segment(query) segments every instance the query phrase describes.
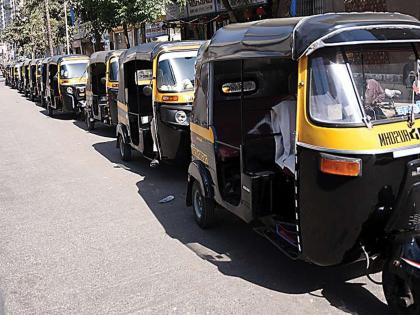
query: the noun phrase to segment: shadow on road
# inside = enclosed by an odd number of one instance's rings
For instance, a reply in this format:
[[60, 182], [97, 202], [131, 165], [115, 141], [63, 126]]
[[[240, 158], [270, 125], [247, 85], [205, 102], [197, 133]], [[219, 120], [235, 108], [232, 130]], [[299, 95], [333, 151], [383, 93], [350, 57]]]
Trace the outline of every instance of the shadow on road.
[[100, 136], [110, 138], [116, 138], [116, 128], [114, 127], [108, 126], [104, 124], [100, 123], [95, 123], [95, 127], [93, 130], [89, 131], [87, 129], [86, 123], [83, 121], [79, 120], [75, 120], [73, 123], [75, 126], [85, 131], [85, 132], [94, 134]]
[[[115, 165], [144, 177], [137, 185], [139, 194], [144, 200], [170, 237], [177, 239], [201, 258], [215, 265], [222, 274], [240, 278], [266, 288], [280, 292], [291, 294], [299, 294], [308, 293], [321, 289], [321, 295], [312, 294], [315, 298], [325, 298], [333, 306], [345, 312], [353, 314], [388, 314], [387, 306], [365, 288], [363, 283], [353, 283], [345, 282], [364, 274], [363, 263], [337, 267], [322, 268], [299, 261], [291, 261], [267, 241], [252, 231], [250, 227], [234, 216], [223, 210], [218, 210], [218, 222], [214, 228], [207, 230], [202, 230], [195, 224], [192, 213], [192, 209], [185, 206], [186, 177], [186, 168], [163, 165], [156, 169], [150, 169], [148, 160], [136, 156], [132, 162], [122, 162], [115, 146], [117, 141], [110, 141], [92, 145], [96, 150]], [[175, 200], [166, 204], [160, 204], [159, 200], [169, 195], [175, 195]]]
[[[65, 120], [71, 120], [76, 119], [76, 115], [73, 113], [54, 112], [52, 119]], [[49, 117], [48, 112], [46, 109], [43, 109], [39, 111], [44, 115]]]

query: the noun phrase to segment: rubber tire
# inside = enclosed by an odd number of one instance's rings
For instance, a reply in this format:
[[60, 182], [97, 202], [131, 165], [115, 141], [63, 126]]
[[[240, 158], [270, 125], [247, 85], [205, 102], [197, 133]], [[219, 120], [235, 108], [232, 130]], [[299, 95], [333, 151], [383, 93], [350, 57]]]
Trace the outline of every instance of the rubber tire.
[[54, 110], [47, 102], [47, 112], [49, 117], [53, 117], [54, 115]]
[[95, 123], [91, 121], [90, 120], [90, 116], [88, 112], [85, 112], [85, 120], [86, 126], [88, 131], [90, 131], [94, 130], [95, 126]]
[[198, 182], [194, 181], [192, 188], [192, 205], [194, 218], [197, 224], [203, 229], [209, 228], [214, 224], [215, 220], [215, 205], [213, 200], [205, 197]]
[[118, 141], [120, 152], [121, 159], [124, 161], [131, 161], [132, 155], [131, 148], [129, 144], [125, 143], [122, 136], [120, 134], [118, 137]]
[[[393, 260], [389, 260], [384, 264], [384, 268], [382, 274], [383, 289], [385, 297], [392, 314], [399, 315], [416, 315], [420, 314], [420, 291], [413, 288], [410, 288], [412, 292], [414, 300], [414, 305], [407, 308], [402, 305], [399, 299], [398, 291], [401, 291], [401, 283], [403, 280], [398, 277], [393, 271], [394, 266], [392, 264]], [[420, 288], [419, 284], [416, 285]]]

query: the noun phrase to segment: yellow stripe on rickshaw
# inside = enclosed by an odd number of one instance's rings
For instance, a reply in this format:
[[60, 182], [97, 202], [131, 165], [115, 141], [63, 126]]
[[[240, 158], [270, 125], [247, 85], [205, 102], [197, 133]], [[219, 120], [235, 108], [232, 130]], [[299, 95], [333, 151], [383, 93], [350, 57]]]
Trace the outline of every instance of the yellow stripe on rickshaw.
[[214, 136], [213, 132], [211, 128], [206, 128], [193, 123], [190, 123], [190, 128], [191, 132], [203, 138], [211, 143], [214, 143]]

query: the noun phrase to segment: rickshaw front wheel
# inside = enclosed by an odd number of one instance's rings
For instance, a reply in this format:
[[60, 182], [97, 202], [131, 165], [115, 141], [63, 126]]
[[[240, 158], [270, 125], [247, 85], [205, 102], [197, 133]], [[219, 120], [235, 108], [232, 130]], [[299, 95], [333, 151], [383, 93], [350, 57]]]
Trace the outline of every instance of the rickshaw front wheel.
[[119, 145], [121, 159], [124, 161], [130, 161], [131, 159], [131, 149], [130, 145], [126, 143], [121, 135], [119, 135], [118, 138], [118, 147]]
[[47, 108], [48, 116], [53, 117], [54, 113], [54, 111], [52, 107], [50, 106], [51, 105], [47, 103]]
[[92, 122], [90, 118], [90, 114], [87, 112], [85, 112], [85, 120], [87, 128], [88, 132], [89, 131], [93, 130], [95, 126], [94, 123], [95, 122]]
[[194, 181], [192, 188], [192, 198], [193, 212], [195, 220], [200, 227], [204, 229], [208, 228], [214, 223], [215, 217], [215, 206], [213, 200], [205, 197], [201, 190], [201, 188], [198, 182]]
[[385, 297], [387, 301], [388, 305], [392, 312], [392, 314], [401, 315], [399, 314], [410, 315], [416, 315], [420, 314], [420, 284], [416, 283], [415, 286], [410, 285], [395, 272], [396, 267], [393, 259], [386, 261], [382, 274], [383, 288]]

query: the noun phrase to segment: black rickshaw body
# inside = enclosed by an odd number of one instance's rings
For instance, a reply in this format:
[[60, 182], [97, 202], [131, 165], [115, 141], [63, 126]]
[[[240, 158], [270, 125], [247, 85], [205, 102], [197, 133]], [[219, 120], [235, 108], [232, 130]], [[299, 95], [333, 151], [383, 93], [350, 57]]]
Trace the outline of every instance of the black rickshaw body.
[[40, 93], [40, 101], [42, 106], [46, 108], [47, 100], [47, 86], [49, 81], [48, 78], [48, 63], [50, 59], [50, 57], [46, 57], [41, 60], [39, 64], [40, 78], [39, 83], [38, 81]]
[[174, 42], [160, 42], [143, 44], [125, 51], [119, 58], [118, 122], [117, 135], [120, 139], [128, 141], [130, 147], [140, 152], [147, 158], [168, 161], [181, 161], [189, 158], [190, 152], [189, 137], [189, 119], [192, 107], [194, 76], [194, 65], [197, 52], [203, 41], [176, 41]]
[[[274, 19], [227, 26], [219, 30], [201, 52], [197, 59], [195, 99], [190, 123], [192, 160], [189, 169], [187, 204], [193, 206], [195, 213], [207, 210], [214, 202], [246, 221], [257, 225], [256, 230], [289, 256], [322, 266], [330, 266], [356, 261], [362, 256], [378, 257], [405, 268], [399, 275], [405, 284], [419, 281], [420, 259], [420, 115], [420, 21], [410, 16], [387, 13], [341, 13], [299, 18]], [[286, 104], [292, 104], [296, 112], [282, 117], [288, 121], [292, 153], [282, 162], [278, 144], [282, 142], [286, 151], [286, 141], [275, 127], [278, 122], [273, 117], [283, 115]], [[367, 104], [374, 88], [381, 100]], [[418, 298], [406, 309], [417, 310]], [[345, 101], [341, 97], [350, 91], [352, 96]], [[383, 284], [387, 299], [392, 296]], [[363, 69], [368, 63], [373, 70]], [[198, 214], [195, 220], [203, 224]]]
[[29, 95], [32, 100], [34, 100], [39, 97], [39, 90], [38, 85], [39, 79], [39, 64], [41, 60], [42, 59], [32, 59], [29, 65], [29, 85], [30, 95]]
[[23, 86], [24, 81], [22, 72], [23, 66], [23, 62], [21, 61], [15, 65], [15, 87], [21, 94], [23, 91]]
[[12, 84], [12, 77], [11, 73], [12, 69], [12, 65], [11, 63], [7, 63], [4, 68], [3, 75], [4, 73], [5, 78], [5, 82], [6, 86], [11, 86]]
[[81, 113], [84, 109], [86, 97], [87, 67], [89, 61], [89, 57], [81, 55], [64, 55], [60, 56], [54, 56], [49, 58], [46, 65], [46, 87], [45, 91], [46, 95], [47, 107], [50, 111]]
[[123, 49], [118, 51], [105, 51], [93, 53], [90, 59], [88, 69], [88, 76], [86, 90], [86, 119], [90, 120], [89, 125], [93, 125], [97, 121], [98, 121], [111, 126], [116, 126], [118, 123], [118, 117], [117, 98], [119, 83], [118, 79], [119, 69], [119, 56], [123, 53]]
[[30, 65], [32, 61], [32, 59], [26, 59], [23, 64], [22, 70], [23, 80], [23, 94], [24, 92], [25, 96], [29, 96], [31, 87], [31, 83], [30, 78], [31, 77], [30, 72]]

